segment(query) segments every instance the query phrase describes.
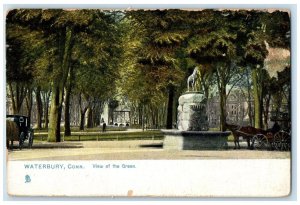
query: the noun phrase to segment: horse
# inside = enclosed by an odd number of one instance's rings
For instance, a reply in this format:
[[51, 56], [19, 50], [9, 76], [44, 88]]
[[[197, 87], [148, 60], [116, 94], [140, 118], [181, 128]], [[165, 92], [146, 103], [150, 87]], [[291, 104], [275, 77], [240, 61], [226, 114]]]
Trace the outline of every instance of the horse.
[[11, 146], [13, 149], [13, 141], [19, 141], [19, 128], [16, 123], [12, 121], [6, 120], [6, 145], [8, 149], [9, 147], [9, 141], [11, 141]]
[[188, 78], [187, 83], [187, 88], [189, 92], [190, 82], [191, 84], [192, 90], [195, 90], [195, 85], [198, 74], [198, 67], [195, 67], [195, 68], [193, 72]]
[[239, 141], [239, 137], [241, 136], [244, 138], [246, 138], [248, 146], [248, 149], [250, 149], [252, 148], [250, 144], [250, 140], [252, 140], [253, 136], [257, 135], [258, 134], [267, 134], [267, 131], [257, 128], [256, 128], [249, 126], [242, 126], [231, 124], [225, 123], [225, 128], [230, 130], [232, 133], [234, 137], [235, 148], [234, 149], [238, 148], [239, 150], [240, 148]]

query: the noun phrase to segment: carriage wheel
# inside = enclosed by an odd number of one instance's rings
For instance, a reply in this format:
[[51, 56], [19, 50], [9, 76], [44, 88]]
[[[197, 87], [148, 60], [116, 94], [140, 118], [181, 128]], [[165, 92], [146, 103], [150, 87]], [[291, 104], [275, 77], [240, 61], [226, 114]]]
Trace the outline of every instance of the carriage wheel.
[[28, 134], [28, 148], [32, 148], [33, 143], [34, 133], [31, 131], [29, 131]]
[[291, 134], [289, 134], [287, 140], [287, 145], [288, 151], [291, 151]]
[[280, 132], [282, 131], [278, 132], [274, 135], [273, 142], [273, 147], [277, 150], [281, 150], [282, 140], [282, 132]]
[[291, 145], [291, 138], [289, 133], [285, 132], [284, 133], [282, 137], [282, 150], [286, 151], [290, 151]]
[[24, 147], [23, 146], [25, 139], [25, 133], [23, 132], [22, 131], [19, 137], [19, 148], [20, 150]]
[[290, 150], [290, 147], [291, 141], [289, 133], [288, 133], [284, 131], [280, 131], [278, 132], [274, 135], [273, 144], [276, 150], [284, 151], [286, 150]]
[[256, 149], [260, 150], [267, 149], [268, 149], [269, 145], [269, 144], [268, 140], [266, 136], [262, 134], [257, 134], [259, 135], [255, 135], [253, 138], [253, 148]]

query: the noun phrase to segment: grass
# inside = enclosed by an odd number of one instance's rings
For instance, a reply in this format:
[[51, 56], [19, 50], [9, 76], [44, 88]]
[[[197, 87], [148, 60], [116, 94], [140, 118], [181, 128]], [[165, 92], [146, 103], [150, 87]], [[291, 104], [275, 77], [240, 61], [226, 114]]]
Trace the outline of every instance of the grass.
[[[64, 141], [95, 141], [100, 140], [98, 141], [118, 140], [148, 140], [146, 139], [153, 140], [159, 140], [163, 139], [163, 134], [159, 131], [146, 131], [144, 132], [133, 132], [107, 133], [109, 132], [104, 133], [90, 134], [91, 133], [77, 134], [73, 134], [70, 136], [64, 136]], [[35, 141], [45, 141], [47, 140], [47, 136], [43, 135], [35, 134]]]
[[231, 133], [228, 137], [228, 141], [232, 141], [233, 143], [234, 139], [234, 138], [232, 134]]
[[[71, 132], [77, 132], [81, 131], [88, 132], [97, 132], [102, 131], [102, 127], [86, 128], [83, 130], [79, 130], [79, 127], [71, 127]], [[108, 126], [106, 128], [107, 131], [126, 131], [127, 129], [128, 128], [124, 127]], [[48, 132], [48, 129], [45, 128], [37, 129], [35, 127], [34, 131], [35, 133], [44, 132]], [[64, 127], [61, 127], [61, 132], [63, 132], [65, 130]]]
[[209, 131], [220, 131], [220, 128], [216, 127], [214, 128], [209, 128]]
[[[162, 140], [164, 136], [163, 135], [159, 130], [153, 131], [154, 130], [151, 131], [147, 130], [143, 132], [142, 131], [134, 132], [122, 132], [118, 133], [114, 132], [115, 133], [106, 132], [102, 133], [99, 128], [95, 128], [85, 129], [83, 133], [78, 134], [75, 132], [78, 132], [80, 128], [76, 127], [78, 128], [73, 128], [72, 131], [73, 132], [71, 136], [64, 136], [64, 141], [94, 141], [123, 140], [148, 140], [146, 139], [153, 140]], [[47, 133], [46, 135], [47, 130], [35, 130], [35, 141], [46, 141], [47, 139]], [[108, 127], [107, 131], [124, 131], [127, 129], [124, 127]], [[228, 141], [233, 141], [234, 139], [232, 134], [228, 136]], [[218, 131], [217, 127], [216, 129], [213, 128], [209, 130], [212, 131]], [[39, 132], [44, 132], [44, 134], [39, 134]], [[90, 132], [99, 132], [97, 133], [88, 133]]]

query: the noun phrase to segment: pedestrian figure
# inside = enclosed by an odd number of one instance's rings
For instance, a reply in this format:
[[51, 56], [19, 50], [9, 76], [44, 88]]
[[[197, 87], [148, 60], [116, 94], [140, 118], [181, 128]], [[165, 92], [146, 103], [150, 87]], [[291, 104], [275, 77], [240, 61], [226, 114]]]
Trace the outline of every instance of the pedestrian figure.
[[102, 132], [106, 132], [106, 123], [104, 121], [102, 127]]

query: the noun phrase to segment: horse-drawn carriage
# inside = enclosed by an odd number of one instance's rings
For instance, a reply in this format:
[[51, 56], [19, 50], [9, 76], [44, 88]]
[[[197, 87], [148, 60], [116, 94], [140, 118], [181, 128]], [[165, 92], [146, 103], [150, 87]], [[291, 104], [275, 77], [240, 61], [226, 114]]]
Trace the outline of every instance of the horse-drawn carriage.
[[240, 137], [245, 138], [248, 143], [248, 148], [253, 149], [265, 149], [274, 150], [287, 151], [291, 150], [291, 137], [290, 124], [290, 120], [287, 113], [278, 113], [271, 115], [271, 121], [275, 122], [273, 128], [266, 130], [260, 129], [249, 126], [244, 126], [246, 127], [236, 125], [226, 124], [227, 128], [232, 131], [234, 138], [235, 148], [240, 148], [239, 141]]
[[253, 148], [258, 149], [270, 149], [283, 151], [287, 151], [291, 150], [291, 134], [290, 119], [288, 115], [288, 113], [276, 112], [278, 113], [272, 113], [271, 120], [271, 121], [275, 122], [273, 128], [264, 132], [260, 133], [256, 135], [252, 138], [252, 144]]
[[264, 134], [258, 134], [253, 137], [252, 142], [252, 147], [255, 149], [271, 149], [283, 151], [289, 151], [291, 148], [291, 136], [289, 132], [282, 130], [279, 131], [274, 134], [271, 132], [267, 133], [266, 135]]
[[9, 148], [9, 141], [11, 141], [11, 148], [13, 148], [13, 141], [18, 141], [19, 143], [19, 149], [22, 149], [25, 141], [28, 141], [28, 148], [32, 148], [34, 134], [33, 130], [30, 126], [30, 121], [29, 117], [20, 115], [7, 115], [6, 118], [6, 140], [7, 148]]

